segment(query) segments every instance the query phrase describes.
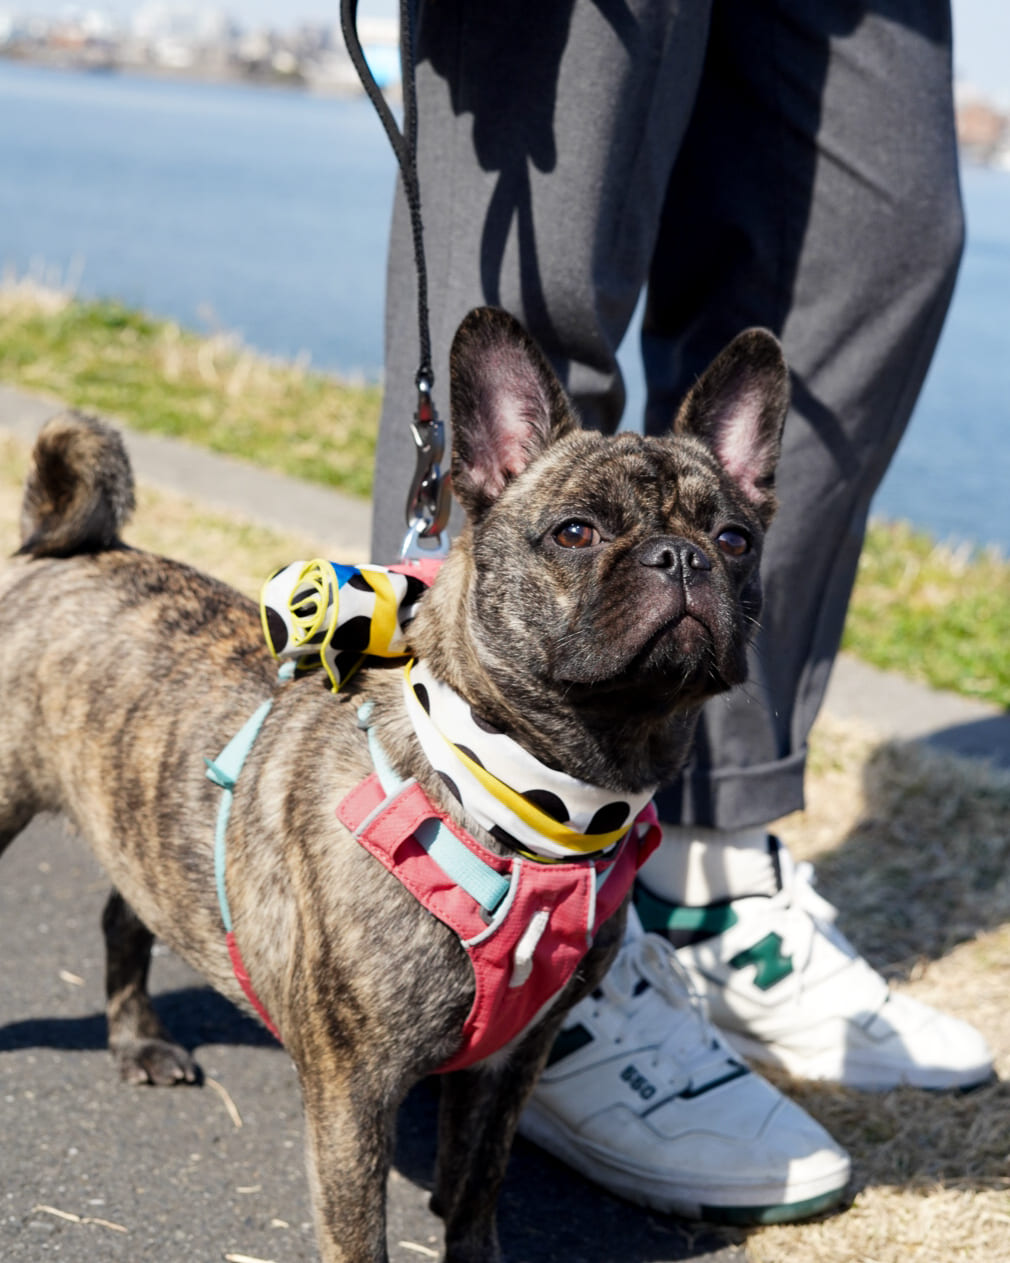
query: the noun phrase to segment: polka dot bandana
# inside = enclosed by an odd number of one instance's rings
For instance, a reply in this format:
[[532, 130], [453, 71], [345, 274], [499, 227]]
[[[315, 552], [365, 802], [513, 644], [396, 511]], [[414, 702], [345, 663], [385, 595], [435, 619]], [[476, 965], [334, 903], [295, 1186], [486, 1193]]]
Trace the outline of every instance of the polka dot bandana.
[[501, 842], [541, 858], [560, 860], [604, 851], [622, 838], [651, 799], [654, 789], [626, 796], [585, 783], [539, 761], [513, 739], [473, 712], [463, 698], [434, 678], [423, 663], [412, 662], [403, 671], [407, 710], [424, 753], [450, 792], [460, 801], [467, 813]]

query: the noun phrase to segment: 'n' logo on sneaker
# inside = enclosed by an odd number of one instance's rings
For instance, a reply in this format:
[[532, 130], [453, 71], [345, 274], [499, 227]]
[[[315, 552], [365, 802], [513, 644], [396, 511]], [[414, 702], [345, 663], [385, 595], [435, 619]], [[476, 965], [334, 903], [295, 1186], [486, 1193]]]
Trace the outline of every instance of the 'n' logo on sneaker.
[[793, 971], [792, 956], [782, 953], [782, 939], [779, 934], [771, 932], [752, 946], [732, 957], [729, 963], [733, 968], [742, 969], [750, 965], [755, 965], [754, 986], [765, 992], [790, 975]]

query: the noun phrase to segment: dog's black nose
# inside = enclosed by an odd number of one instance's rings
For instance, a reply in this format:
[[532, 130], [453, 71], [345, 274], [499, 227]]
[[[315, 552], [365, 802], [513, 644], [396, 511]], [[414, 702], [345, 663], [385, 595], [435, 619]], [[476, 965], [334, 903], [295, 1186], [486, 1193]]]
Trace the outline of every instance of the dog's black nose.
[[642, 565], [667, 571], [673, 574], [679, 573], [686, 577], [692, 571], [711, 571], [711, 560], [697, 545], [678, 537], [657, 537], [646, 542], [639, 550], [638, 559]]

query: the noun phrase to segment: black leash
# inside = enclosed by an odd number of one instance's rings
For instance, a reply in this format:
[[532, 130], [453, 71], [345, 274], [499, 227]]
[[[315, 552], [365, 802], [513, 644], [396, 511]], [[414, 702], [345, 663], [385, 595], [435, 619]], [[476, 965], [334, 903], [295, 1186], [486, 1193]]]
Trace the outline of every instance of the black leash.
[[341, 24], [347, 50], [363, 87], [377, 113], [397, 159], [410, 216], [417, 282], [418, 312], [419, 366], [414, 380], [418, 391], [417, 408], [411, 430], [416, 448], [416, 466], [407, 499], [406, 512], [407, 532], [401, 552], [402, 557], [439, 555], [448, 549], [446, 530], [450, 509], [448, 480], [440, 468], [444, 453], [444, 427], [437, 415], [433, 401], [434, 374], [431, 357], [426, 268], [417, 162], [417, 125], [412, 0], [400, 0], [400, 54], [404, 115], [404, 125], [401, 131], [368, 66], [356, 29], [358, 0], [341, 0]]

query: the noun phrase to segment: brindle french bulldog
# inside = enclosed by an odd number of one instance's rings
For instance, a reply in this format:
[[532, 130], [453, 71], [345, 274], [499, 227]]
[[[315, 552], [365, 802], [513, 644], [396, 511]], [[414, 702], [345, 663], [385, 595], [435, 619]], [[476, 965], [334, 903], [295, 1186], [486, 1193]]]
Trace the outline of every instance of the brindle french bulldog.
[[[102, 921], [108, 950], [108, 1043], [125, 1080], [168, 1084], [196, 1079], [196, 1066], [155, 1017], [145, 988], [152, 938], [157, 935], [237, 1005], [250, 1007], [229, 958], [215, 886], [213, 847], [220, 795], [204, 768], [266, 698], [274, 701], [237, 786], [228, 827], [227, 894], [244, 963], [299, 1072], [308, 1128], [308, 1164], [322, 1258], [373, 1263], [386, 1257], [384, 1203], [395, 1114], [409, 1087], [453, 1057], [474, 996], [474, 972], [460, 940], [339, 825], [334, 808], [373, 769], [356, 710], [364, 698], [373, 701], [373, 727], [400, 777], [415, 777], [433, 801], [497, 856], [509, 847], [466, 817], [424, 756], [406, 711], [398, 672], [365, 666], [336, 697], [314, 675], [279, 684], [254, 603], [201, 572], [122, 544], [119, 532], [134, 506], [131, 470], [119, 435], [97, 420], [70, 413], [49, 422], [38, 441], [24, 499], [22, 547], [0, 578], [0, 853], [40, 811], [62, 811], [90, 843], [113, 887]], [[549, 767], [623, 795], [664, 782], [683, 764], [701, 703], [745, 679], [747, 634], [760, 613], [760, 545], [774, 508], [773, 478], [788, 395], [787, 372], [776, 339], [757, 329], [736, 338], [691, 390], [665, 438], [584, 432], [544, 356], [512, 317], [481, 308], [463, 321], [451, 350], [452, 484], [468, 520], [409, 629], [410, 650], [434, 675]], [[518, 1117], [567, 1009], [603, 976], [621, 935], [621, 914], [601, 927], [579, 970], [549, 1009], [503, 1051], [443, 1079], [434, 1209], [444, 1217], [447, 1260], [486, 1263], [500, 1259], [494, 1209]]]

